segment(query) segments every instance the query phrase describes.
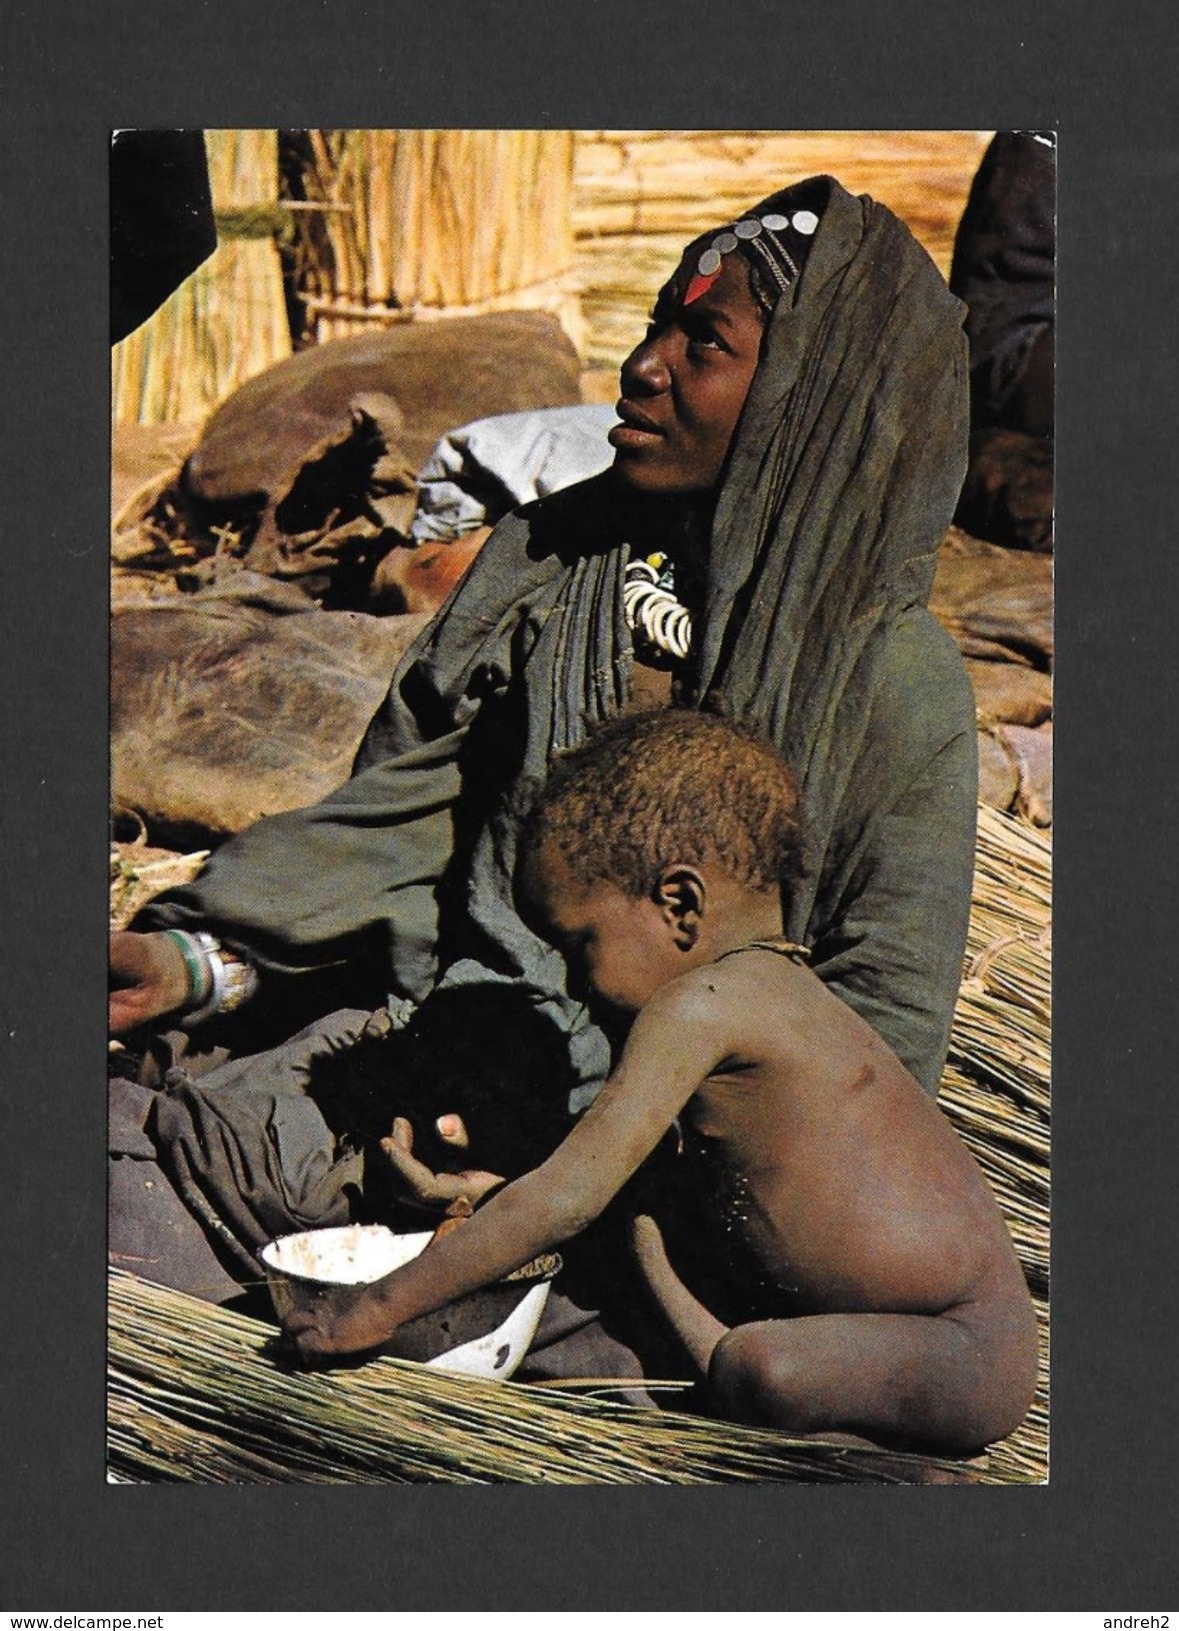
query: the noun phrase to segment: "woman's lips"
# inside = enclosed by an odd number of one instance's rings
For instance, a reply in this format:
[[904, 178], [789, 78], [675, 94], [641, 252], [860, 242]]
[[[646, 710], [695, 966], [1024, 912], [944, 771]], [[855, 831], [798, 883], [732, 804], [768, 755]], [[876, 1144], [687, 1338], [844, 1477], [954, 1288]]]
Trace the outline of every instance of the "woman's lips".
[[613, 427], [608, 434], [608, 442], [617, 449], [638, 448], [647, 446], [664, 435], [663, 428], [624, 399], [615, 406], [621, 422]]

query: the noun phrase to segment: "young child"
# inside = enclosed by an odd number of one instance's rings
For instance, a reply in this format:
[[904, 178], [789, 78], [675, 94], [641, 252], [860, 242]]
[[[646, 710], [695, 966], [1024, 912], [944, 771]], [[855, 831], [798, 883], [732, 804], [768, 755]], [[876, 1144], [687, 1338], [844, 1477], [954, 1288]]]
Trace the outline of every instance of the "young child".
[[663, 712], [619, 717], [558, 762], [522, 837], [521, 888], [535, 915], [597, 1000], [633, 1019], [617, 1065], [598, 1098], [549, 1159], [495, 1195], [408, 1266], [375, 1283], [361, 1304], [331, 1326], [293, 1315], [286, 1328], [304, 1357], [375, 1347], [402, 1323], [508, 1272], [587, 1227], [679, 1122], [683, 1181], [672, 1184], [668, 1241], [690, 1228], [674, 1270], [662, 1226], [642, 1209], [632, 1225], [635, 1250], [653, 1294], [708, 1386], [716, 1412], [801, 1433], [852, 1432], [892, 1446], [969, 1453], [1017, 1427], [1033, 1398], [1037, 1339], [1032, 1305], [1002, 1217], [977, 1167], [940, 1112], [867, 1024], [828, 991], [782, 934], [782, 883], [796, 873], [800, 816], [794, 776], [768, 745], [706, 714]]

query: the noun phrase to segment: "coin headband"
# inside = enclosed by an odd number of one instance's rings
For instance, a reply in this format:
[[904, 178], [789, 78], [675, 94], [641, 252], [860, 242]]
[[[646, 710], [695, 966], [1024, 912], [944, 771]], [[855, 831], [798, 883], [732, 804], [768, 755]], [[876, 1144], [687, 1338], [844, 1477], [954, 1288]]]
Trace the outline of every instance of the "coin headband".
[[[695, 272], [689, 281], [683, 300], [684, 305], [690, 304], [705, 294], [719, 278], [725, 255], [740, 247], [751, 258], [755, 256], [766, 268], [779, 292], [784, 292], [800, 274], [798, 254], [806, 249], [819, 224], [819, 218], [813, 210], [801, 209], [786, 215], [772, 212], [761, 216], [744, 217], [716, 235], [699, 256]], [[793, 234], [803, 242], [795, 244], [795, 254], [791, 253], [788, 243]]]

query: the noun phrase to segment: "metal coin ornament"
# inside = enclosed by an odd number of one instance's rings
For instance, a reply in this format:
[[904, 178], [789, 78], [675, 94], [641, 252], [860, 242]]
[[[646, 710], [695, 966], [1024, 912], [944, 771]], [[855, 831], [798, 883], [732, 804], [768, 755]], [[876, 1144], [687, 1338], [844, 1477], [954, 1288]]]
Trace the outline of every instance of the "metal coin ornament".
[[765, 265], [780, 290], [785, 290], [799, 274], [799, 266], [777, 234], [792, 230], [804, 239], [813, 236], [819, 224], [819, 216], [811, 210], [798, 210], [791, 218], [774, 211], [759, 217], [746, 217], [718, 233], [698, 258], [695, 272], [689, 280], [683, 298], [683, 305], [687, 306], [699, 299], [711, 289], [720, 275], [724, 257], [743, 244]]

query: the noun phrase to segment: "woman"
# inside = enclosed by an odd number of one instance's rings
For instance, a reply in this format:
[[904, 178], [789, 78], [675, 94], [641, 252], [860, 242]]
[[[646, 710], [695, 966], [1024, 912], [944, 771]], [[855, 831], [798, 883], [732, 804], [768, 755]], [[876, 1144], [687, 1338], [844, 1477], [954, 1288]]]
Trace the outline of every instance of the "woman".
[[[352, 780], [320, 805], [258, 823], [215, 854], [196, 883], [151, 905], [143, 925], [215, 933], [222, 947], [202, 969], [199, 946], [162, 935], [120, 937], [113, 952], [115, 1026], [126, 1026], [226, 991], [231, 1003], [258, 978], [272, 994], [294, 974], [308, 990], [340, 964], [379, 970], [392, 1027], [434, 993], [501, 988], [560, 1035], [572, 1066], [568, 1110], [584, 1108], [608, 1070], [609, 1043], [564, 983], [564, 962], [520, 921], [512, 895], [515, 790], [601, 718], [670, 690], [681, 704], [719, 707], [767, 730], [800, 775], [809, 829], [808, 878], [792, 892], [788, 935], [807, 944], [823, 980], [872, 1024], [931, 1093], [940, 1077], [964, 945], [973, 852], [976, 752], [972, 697], [958, 653], [925, 610], [938, 544], [953, 512], [966, 457], [967, 409], [962, 311], [924, 253], [888, 211], [820, 177], [773, 196], [731, 227], [693, 243], [659, 301], [648, 336], [624, 365], [613, 469], [508, 516], [402, 665], [365, 739]], [[359, 1171], [303, 1091], [307, 1059], [356, 1036], [364, 1014], [335, 1015], [287, 1048], [232, 1065], [195, 1085], [178, 1079], [153, 1107], [155, 1136], [180, 1162], [194, 1210], [208, 1203], [247, 1245], [287, 1228], [344, 1220]], [[395, 1162], [412, 1189], [445, 1199], [465, 1182], [438, 1183], [411, 1157], [402, 1124]], [[668, 568], [644, 564], [652, 549], [669, 560], [677, 608], [653, 580]]]

